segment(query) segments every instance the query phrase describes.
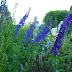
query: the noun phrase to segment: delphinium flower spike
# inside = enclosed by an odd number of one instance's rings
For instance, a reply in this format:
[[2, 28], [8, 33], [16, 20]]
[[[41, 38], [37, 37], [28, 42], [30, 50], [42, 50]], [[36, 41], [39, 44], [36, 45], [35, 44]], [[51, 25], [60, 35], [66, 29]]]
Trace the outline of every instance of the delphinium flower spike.
[[[21, 27], [24, 26], [25, 20], [28, 18], [29, 13], [31, 9], [29, 8], [28, 12], [24, 15], [24, 17], [20, 20], [19, 24], [16, 25], [16, 30], [15, 30], [15, 37], [17, 37]], [[16, 38], [16, 39], [18, 39]]]
[[1, 24], [1, 28], [3, 28], [2, 22]]
[[38, 21], [37, 20], [37, 16], [36, 18], [35, 16], [34, 21], [27, 30], [24, 34], [24, 42], [26, 43], [30, 43], [33, 38], [33, 32], [36, 26], [36, 24]]
[[44, 26], [39, 32], [32, 42], [34, 43], [35, 42], [41, 42], [45, 39], [51, 28], [51, 19], [49, 23], [47, 22], [49, 24], [45, 24]]
[[49, 47], [52, 43], [52, 41], [50, 41], [46, 43], [47, 50]]
[[2, 0], [1, 2], [0, 9], [0, 22], [1, 26], [0, 24], [1, 28], [3, 28], [3, 23], [5, 22], [6, 24], [6, 20], [5, 19], [7, 18], [6, 11], [7, 11], [6, 0]]
[[64, 37], [64, 35], [66, 31], [69, 27], [70, 25], [71, 20], [72, 22], [72, 13], [66, 15], [68, 16], [63, 20], [63, 24], [61, 24], [59, 32], [54, 43], [54, 46], [51, 48], [50, 53], [54, 53], [54, 55], [57, 55], [60, 48], [61, 48], [62, 44], [62, 40]]
[[30, 7], [27, 13], [26, 13], [20, 21], [19, 24], [22, 24], [20, 25], [24, 26], [26, 18], [27, 19], [28, 18], [30, 10], [32, 9]]
[[16, 9], [18, 4], [16, 3], [15, 3], [13, 11], [13, 22], [16, 23], [15, 16]]
[[35, 37], [37, 35], [36, 31], [39, 29], [39, 25], [38, 27], [39, 21], [36, 22], [36, 27], [34, 33]]

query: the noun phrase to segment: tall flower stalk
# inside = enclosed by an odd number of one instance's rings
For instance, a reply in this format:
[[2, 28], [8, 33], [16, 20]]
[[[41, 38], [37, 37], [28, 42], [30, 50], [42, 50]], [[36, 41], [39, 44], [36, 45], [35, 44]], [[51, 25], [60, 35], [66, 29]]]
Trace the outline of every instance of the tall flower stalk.
[[24, 42], [26, 43], [30, 43], [33, 38], [33, 32], [36, 27], [36, 23], [39, 22], [37, 20], [37, 16], [36, 18], [35, 16], [34, 21], [27, 30], [24, 34]]
[[3, 24], [5, 22], [6, 24], [6, 17], [7, 19], [6, 10], [7, 12], [6, 0], [2, 1], [4, 0], [1, 1], [0, 12], [0, 23], [2, 21]]
[[54, 53], [54, 55], [57, 55], [60, 48], [61, 48], [62, 44], [62, 40], [64, 37], [66, 30], [68, 30], [68, 29], [70, 25], [71, 20], [72, 22], [72, 13], [66, 15], [68, 16], [63, 20], [63, 25], [62, 23], [58, 34], [54, 43], [54, 46], [51, 48], [50, 53]]
[[24, 26], [26, 18], [27, 19], [28, 18], [30, 10], [32, 9], [30, 7], [27, 13], [26, 13], [20, 21], [19, 24], [22, 24], [20, 25]]
[[29, 13], [31, 9], [29, 8], [28, 12], [26, 13], [20, 21], [19, 24], [16, 25], [15, 36], [16, 37], [17, 37], [20, 30], [23, 25], [24, 27], [25, 22], [29, 15]]
[[50, 18], [50, 22], [46, 21], [48, 22], [45, 22], [49, 24], [45, 24], [44, 26], [39, 32], [32, 42], [34, 43], [35, 42], [41, 42], [46, 38], [48, 33], [49, 33], [51, 26], [52, 20]]

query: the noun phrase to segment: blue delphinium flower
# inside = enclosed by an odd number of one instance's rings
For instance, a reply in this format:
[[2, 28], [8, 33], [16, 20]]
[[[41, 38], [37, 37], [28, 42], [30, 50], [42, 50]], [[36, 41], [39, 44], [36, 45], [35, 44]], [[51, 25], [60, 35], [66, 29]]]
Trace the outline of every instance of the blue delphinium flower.
[[[15, 30], [15, 37], [17, 37], [21, 27], [23, 27], [20, 24], [16, 25], [16, 30]], [[17, 39], [17, 38], [16, 39]]]
[[32, 9], [30, 7], [27, 13], [26, 13], [20, 21], [19, 24], [22, 24], [20, 25], [24, 26], [26, 18], [27, 19], [28, 18], [30, 10]]
[[24, 34], [24, 42], [29, 43], [30, 43], [33, 38], [33, 32], [36, 26], [37, 18], [35, 16], [34, 21], [27, 30]]
[[39, 21], [36, 22], [36, 27], [34, 33], [35, 36], [37, 36], [37, 32], [36, 32], [39, 28], [38, 23], [39, 25]]
[[45, 27], [41, 30], [39, 31], [38, 35], [34, 38], [34, 42], [42, 42], [45, 38], [50, 30], [47, 26]]
[[45, 50], [43, 46], [42, 45], [42, 50]]
[[44, 52], [46, 45], [44, 43], [40, 45], [42, 45], [42, 49]]
[[3, 28], [2, 22], [1, 24], [1, 28]]
[[[1, 19], [2, 19], [3, 23], [5, 20], [4, 20], [4, 17], [5, 17], [5, 9], [4, 8], [5, 8], [5, 4], [7, 2], [1, 1], [0, 12], [1, 15], [0, 15], [0, 22], [1, 22]], [[3, 28], [3, 24], [1, 23], [1, 28]], [[1, 17], [2, 17], [2, 18]]]
[[[27, 13], [25, 14], [24, 17], [20, 20], [19, 24], [16, 25], [16, 30], [15, 30], [15, 37], [17, 37], [18, 36], [18, 34], [22, 26], [24, 26], [25, 20], [27, 19], [30, 11], [30, 7]], [[17, 39], [17, 38], [16, 39]]]
[[49, 33], [51, 26], [51, 21], [52, 23], [51, 18], [49, 23], [47, 22], [49, 24], [45, 24], [45, 25], [39, 32], [32, 42], [41, 42], [46, 38], [48, 33]]
[[37, 20], [36, 25], [35, 31], [37, 31], [39, 28], [38, 23], [39, 25], [39, 20], [38, 22]]
[[0, 5], [1, 11], [0, 9], [0, 14], [3, 14], [1, 15], [2, 21], [3, 22], [7, 23], [5, 22], [7, 21], [3, 18], [7, 18], [6, 11], [7, 11], [6, 0], [2, 1], [4, 0], [1, 1], [1, 7]]
[[50, 41], [46, 43], [46, 47], [49, 48], [49, 47], [52, 43], [52, 41]]
[[72, 21], [72, 13], [67, 13], [67, 19], [68, 21]]
[[18, 30], [20, 30], [20, 29], [22, 26], [18, 24], [19, 25], [16, 25]]
[[66, 15], [68, 16], [63, 20], [63, 25], [62, 23], [58, 34], [54, 43], [54, 46], [51, 48], [50, 53], [54, 53], [54, 55], [57, 55], [60, 48], [61, 48], [62, 44], [62, 40], [64, 37], [64, 35], [66, 31], [69, 27], [70, 25], [71, 20], [72, 22], [72, 13]]

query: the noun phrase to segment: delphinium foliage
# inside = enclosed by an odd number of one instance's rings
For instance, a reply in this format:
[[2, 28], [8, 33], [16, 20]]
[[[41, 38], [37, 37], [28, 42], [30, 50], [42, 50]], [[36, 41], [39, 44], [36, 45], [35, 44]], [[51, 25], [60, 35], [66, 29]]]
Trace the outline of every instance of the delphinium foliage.
[[[1, 2], [0, 9], [0, 72], [71, 72], [71, 70], [72, 64], [71, 66], [72, 60], [71, 61], [72, 55], [72, 42], [69, 41], [69, 45], [64, 41], [62, 40], [68, 40], [65, 38], [65, 34], [68, 29], [69, 29], [70, 23], [72, 20], [72, 13], [67, 14], [67, 17], [64, 19], [62, 24], [61, 24], [59, 32], [55, 40], [55, 36], [52, 36], [52, 34], [50, 34], [50, 30], [52, 29], [53, 22], [56, 22], [51, 19], [53, 18], [47, 19], [47, 20], [45, 24], [43, 24], [43, 27], [39, 28], [37, 26], [38, 24], [37, 17], [35, 17], [33, 22], [29, 22], [28, 24], [25, 24], [25, 22], [29, 15], [30, 9], [30, 7], [28, 11], [23, 17], [17, 25], [13, 24], [14, 23], [9, 11], [8, 10], [6, 3], [6, 0], [2, 0]], [[54, 46], [53, 44], [54, 42]]]

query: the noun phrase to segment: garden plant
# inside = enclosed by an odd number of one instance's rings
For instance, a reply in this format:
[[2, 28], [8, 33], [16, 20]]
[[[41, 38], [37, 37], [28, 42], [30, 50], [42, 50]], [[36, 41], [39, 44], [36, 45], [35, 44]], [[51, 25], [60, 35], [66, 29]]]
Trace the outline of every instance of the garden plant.
[[[33, 22], [25, 23], [26, 20], [29, 16], [31, 8], [29, 8], [28, 12], [25, 14], [18, 24], [15, 24], [15, 23], [8, 9], [6, 4], [6, 0], [2, 0], [1, 2], [0, 9], [0, 72], [72, 72], [72, 31], [71, 29], [72, 25], [71, 20], [72, 22], [72, 13], [67, 11], [65, 12], [66, 16], [64, 15], [65, 16], [61, 19], [63, 22], [60, 27], [60, 29], [57, 36], [53, 36], [50, 31], [51, 31], [52, 27], [57, 26], [56, 23], [54, 25], [55, 19], [54, 21], [52, 17], [47, 17], [44, 24], [43, 23], [43, 27], [40, 27], [38, 26], [39, 22], [36, 17], [35, 15], [34, 20]], [[59, 21], [58, 22], [59, 24]]]

